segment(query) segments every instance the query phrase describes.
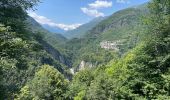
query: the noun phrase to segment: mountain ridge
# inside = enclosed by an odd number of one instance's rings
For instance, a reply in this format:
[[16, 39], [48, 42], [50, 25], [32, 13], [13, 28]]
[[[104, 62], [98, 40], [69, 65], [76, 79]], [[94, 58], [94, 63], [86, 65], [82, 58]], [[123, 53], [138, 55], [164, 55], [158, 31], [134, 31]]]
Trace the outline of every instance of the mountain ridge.
[[84, 24], [79, 27], [75, 29], [70, 31], [66, 31], [63, 35], [67, 38], [69, 39], [76, 38], [82, 38], [86, 33], [86, 32], [90, 30], [98, 24], [98, 23], [107, 18], [108, 17], [97, 17], [99, 18], [95, 18], [89, 22]]

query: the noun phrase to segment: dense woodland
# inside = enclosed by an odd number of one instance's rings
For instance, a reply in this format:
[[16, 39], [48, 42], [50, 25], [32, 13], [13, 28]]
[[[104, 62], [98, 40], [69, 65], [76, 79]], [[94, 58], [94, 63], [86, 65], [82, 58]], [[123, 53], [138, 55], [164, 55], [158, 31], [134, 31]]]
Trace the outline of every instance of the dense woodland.
[[[129, 8], [119, 11], [108, 17], [103, 19], [100, 23], [95, 24], [96, 26], [86, 32], [82, 31], [84, 37], [79, 38], [67, 39], [56, 34], [53, 34], [43, 29], [39, 26], [38, 28], [34, 27], [38, 23], [30, 23], [33, 19], [29, 18], [26, 11], [31, 9], [34, 10], [36, 5], [42, 1], [36, 0], [0, 0], [0, 100], [150, 100], [154, 99], [159, 100], [170, 100], [170, 0], [152, 0], [148, 3], [134, 8]], [[111, 40], [122, 41], [123, 45], [119, 45], [119, 51], [101, 49], [99, 45], [103, 40], [113, 41]], [[77, 66], [79, 65], [82, 60], [91, 64], [94, 67], [85, 66], [84, 70], [79, 70]], [[70, 72], [70, 68], [74, 69], [75, 73], [74, 74]]]

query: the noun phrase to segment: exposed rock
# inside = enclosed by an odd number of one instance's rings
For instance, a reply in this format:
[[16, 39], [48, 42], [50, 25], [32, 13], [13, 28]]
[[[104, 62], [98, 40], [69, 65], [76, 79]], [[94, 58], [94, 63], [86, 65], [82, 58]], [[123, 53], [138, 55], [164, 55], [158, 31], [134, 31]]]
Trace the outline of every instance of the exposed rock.
[[57, 60], [61, 63], [69, 67], [71, 67], [71, 64], [69, 60], [57, 50], [45, 41], [41, 40], [40, 42], [45, 50], [50, 54], [51, 54], [52, 57]]
[[74, 74], [75, 73], [74, 68], [70, 68], [71, 75], [72, 74]]
[[97, 65], [90, 62], [87, 62], [83, 60], [82, 60], [78, 66], [78, 67], [74, 69], [72, 68], [69, 70], [73, 73], [75, 73], [79, 71], [83, 70], [87, 68], [92, 68], [96, 66]]

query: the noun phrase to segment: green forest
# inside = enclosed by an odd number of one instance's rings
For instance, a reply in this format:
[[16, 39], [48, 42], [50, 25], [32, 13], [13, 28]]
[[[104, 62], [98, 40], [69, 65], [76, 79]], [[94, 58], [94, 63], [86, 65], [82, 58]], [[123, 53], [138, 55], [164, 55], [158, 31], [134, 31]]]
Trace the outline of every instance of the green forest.
[[[61, 35], [52, 33], [46, 30], [27, 14], [27, 10], [36, 10], [36, 7], [42, 0], [0, 0], [0, 100], [170, 100], [170, 0], [151, 0], [147, 3], [134, 7], [127, 8], [116, 12], [106, 18], [102, 18], [91, 22], [81, 27], [74, 35], [79, 35], [72, 38], [68, 39]], [[116, 47], [105, 47], [101, 48], [102, 43], [116, 44]]]

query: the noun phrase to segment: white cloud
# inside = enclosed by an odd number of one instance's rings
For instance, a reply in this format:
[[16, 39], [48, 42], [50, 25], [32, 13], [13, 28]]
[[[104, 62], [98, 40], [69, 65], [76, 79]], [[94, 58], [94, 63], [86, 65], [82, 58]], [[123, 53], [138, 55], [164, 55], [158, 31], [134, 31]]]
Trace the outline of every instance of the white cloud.
[[117, 4], [118, 3], [126, 4], [131, 2], [128, 0], [116, 0]]
[[97, 9], [101, 8], [105, 8], [112, 7], [112, 1], [108, 1], [104, 0], [105, 1], [101, 0], [98, 0], [93, 3], [89, 4], [88, 3], [89, 7]]
[[66, 31], [75, 29], [82, 25], [83, 24], [70, 24], [72, 25], [60, 24], [56, 23], [47, 18], [43, 16], [41, 16], [37, 14], [34, 12], [28, 12], [28, 15], [32, 17], [39, 23], [43, 25], [49, 25], [49, 26], [58, 28], [62, 29]]
[[95, 17], [101, 17], [102, 16], [103, 18], [104, 14], [104, 13], [97, 11], [99, 10], [87, 8], [83, 7], [85, 8], [81, 8], [81, 9], [83, 12], [84, 13], [90, 16]]
[[82, 12], [88, 15], [88, 16], [97, 17], [101, 17], [105, 16], [104, 13], [100, 12], [99, 9], [104, 8], [112, 7], [112, 1], [104, 0], [96, 0], [95, 2], [88, 4], [88, 7], [83, 7], [81, 8]]

